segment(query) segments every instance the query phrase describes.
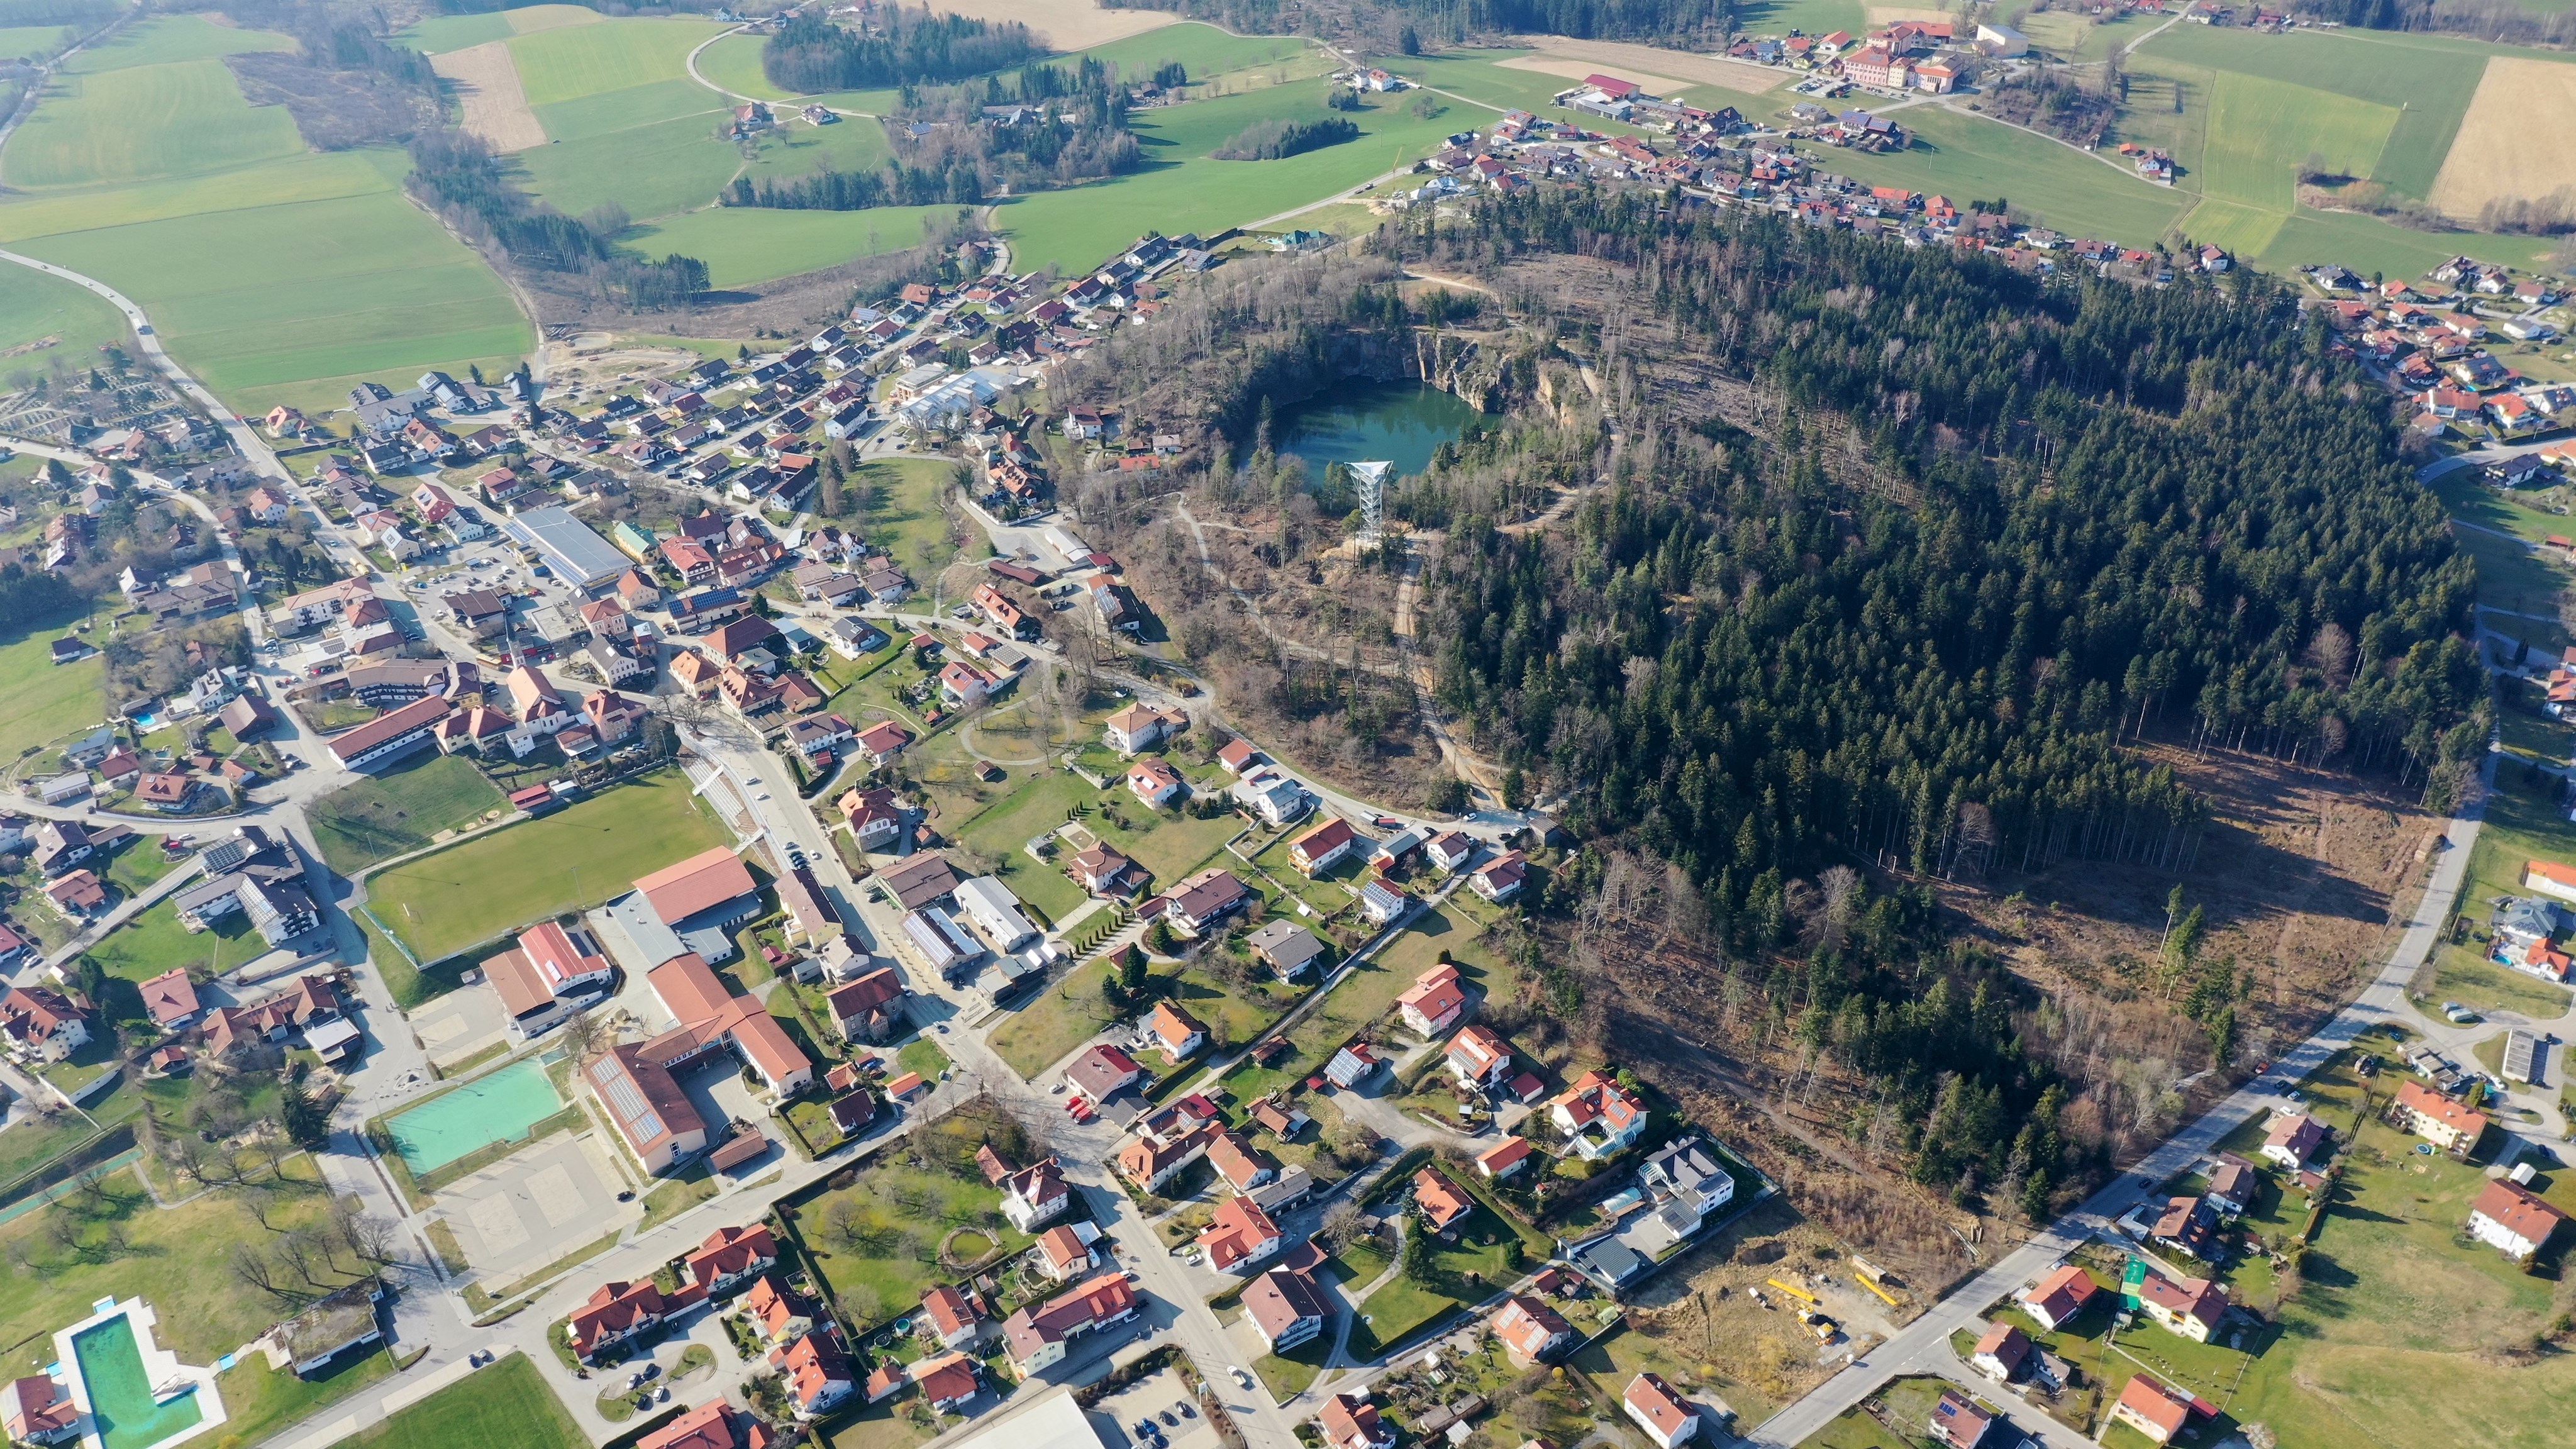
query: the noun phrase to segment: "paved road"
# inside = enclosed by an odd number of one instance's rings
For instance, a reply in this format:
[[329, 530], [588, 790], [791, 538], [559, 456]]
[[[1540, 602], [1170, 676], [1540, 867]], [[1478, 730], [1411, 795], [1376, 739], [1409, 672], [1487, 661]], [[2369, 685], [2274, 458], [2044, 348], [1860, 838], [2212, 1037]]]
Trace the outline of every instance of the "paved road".
[[[2290, 1105], [2276, 1095], [2250, 1085], [2229, 1095], [2071, 1213], [1952, 1292], [1921, 1318], [1755, 1430], [1748, 1441], [1772, 1449], [1788, 1449], [1815, 1433], [1895, 1376], [1953, 1372], [1950, 1333], [1978, 1322], [1985, 1307], [2031, 1282], [2087, 1238], [2111, 1233], [2115, 1220], [2141, 1201], [2152, 1187], [2190, 1165], [2230, 1131], [2261, 1110]], [[2406, 1003], [2405, 989], [2434, 946], [2462, 885], [2483, 812], [2484, 787], [2448, 825], [2426, 889], [2383, 968], [2359, 997], [2311, 1037], [2275, 1061], [2271, 1079], [2302, 1079], [2361, 1032], [2394, 1021], [2415, 1021]]]

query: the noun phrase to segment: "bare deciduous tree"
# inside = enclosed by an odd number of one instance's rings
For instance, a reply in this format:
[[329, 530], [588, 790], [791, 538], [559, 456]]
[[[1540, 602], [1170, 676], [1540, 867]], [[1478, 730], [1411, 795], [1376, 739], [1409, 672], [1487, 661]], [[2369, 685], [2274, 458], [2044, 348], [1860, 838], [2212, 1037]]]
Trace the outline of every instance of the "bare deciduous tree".
[[249, 1245], [235, 1247], [231, 1259], [231, 1268], [237, 1279], [246, 1285], [257, 1288], [282, 1301], [291, 1296], [278, 1285], [273, 1264], [266, 1254]]

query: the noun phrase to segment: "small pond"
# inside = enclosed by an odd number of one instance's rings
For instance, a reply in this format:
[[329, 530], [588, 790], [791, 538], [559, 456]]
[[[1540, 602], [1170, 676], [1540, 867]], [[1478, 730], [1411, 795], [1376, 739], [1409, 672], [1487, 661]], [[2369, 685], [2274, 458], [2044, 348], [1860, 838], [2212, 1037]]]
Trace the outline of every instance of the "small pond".
[[1420, 474], [1442, 442], [1457, 439], [1469, 424], [1484, 416], [1462, 399], [1417, 380], [1386, 382], [1348, 377], [1314, 397], [1276, 412], [1272, 425], [1278, 452], [1303, 459], [1309, 478], [1321, 479], [1329, 463], [1390, 460], [1398, 474]]

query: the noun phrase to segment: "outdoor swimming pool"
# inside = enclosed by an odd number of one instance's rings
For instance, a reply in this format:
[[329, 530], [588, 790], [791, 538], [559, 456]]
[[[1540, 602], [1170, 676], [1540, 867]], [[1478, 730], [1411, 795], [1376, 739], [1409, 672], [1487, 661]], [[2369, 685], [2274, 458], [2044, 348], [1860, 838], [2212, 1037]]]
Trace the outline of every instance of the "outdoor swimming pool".
[[415, 1175], [430, 1172], [490, 1144], [515, 1140], [526, 1135], [532, 1126], [562, 1110], [565, 1105], [552, 1084], [541, 1058], [531, 1057], [467, 1083], [390, 1119], [385, 1127], [408, 1168]]
[[120, 1313], [73, 1336], [73, 1348], [98, 1431], [106, 1449], [143, 1449], [190, 1429], [201, 1421], [203, 1413], [194, 1387], [164, 1403], [156, 1404], [129, 1316]]

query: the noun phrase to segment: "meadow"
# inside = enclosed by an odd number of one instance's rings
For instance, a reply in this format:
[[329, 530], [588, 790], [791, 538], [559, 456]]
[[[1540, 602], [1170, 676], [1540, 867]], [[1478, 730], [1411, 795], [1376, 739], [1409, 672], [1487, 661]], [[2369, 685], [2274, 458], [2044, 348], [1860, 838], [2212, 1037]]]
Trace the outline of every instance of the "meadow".
[[2263, 256], [2296, 206], [2296, 169], [2306, 156], [2317, 155], [2334, 174], [2368, 176], [2376, 163], [2400, 114], [2390, 108], [2291, 83], [2259, 79], [2234, 72], [2218, 72], [2209, 100], [2205, 143], [2196, 175], [2206, 201], [2183, 219], [2182, 226], [2195, 240], [2212, 241], [2249, 256]]
[[194, 16], [164, 16], [128, 30], [116, 44], [79, 55], [0, 156], [0, 176], [25, 192], [0, 205], [0, 237], [18, 249], [95, 275], [138, 301], [179, 359], [245, 412], [279, 401], [326, 405], [358, 378], [408, 381], [426, 367], [511, 366], [533, 337], [496, 276], [398, 191], [407, 162], [393, 151], [308, 154], [283, 108], [251, 108], [217, 56], [290, 44], [284, 36], [214, 25]]
[[64, 618], [0, 646], [0, 762], [8, 761], [72, 732], [96, 726], [105, 720], [104, 657], [95, 654], [74, 664], [52, 665], [49, 644], [77, 619]]
[[334, 870], [346, 875], [427, 845], [438, 832], [463, 828], [505, 803], [502, 795], [466, 757], [432, 753], [382, 774], [362, 777], [312, 803], [307, 818], [322, 854]]
[[[16, 385], [10, 380], [23, 374], [40, 374], [58, 362], [67, 367], [85, 368], [93, 364], [97, 346], [125, 343], [129, 335], [123, 315], [95, 294], [73, 284], [31, 270], [14, 269], [7, 288], [0, 288], [0, 389]], [[57, 339], [52, 346], [35, 346], [48, 338]]]
[[[2400, 112], [2368, 177], [2411, 197], [2427, 196], [2481, 77], [2488, 54], [2537, 54], [2419, 33], [2302, 31], [2279, 35], [2185, 24], [2172, 27], [2139, 49], [2138, 58], [2151, 63], [2168, 61], [2332, 92]], [[2278, 155], [2284, 166], [2295, 166], [2304, 154], [2283, 148]]]
[[523, 924], [576, 907], [592, 907], [625, 892], [633, 879], [732, 838], [712, 810], [692, 794], [686, 777], [673, 769], [622, 785], [546, 818], [518, 824], [380, 873], [369, 880], [369, 906], [426, 963], [490, 939]]
[[1131, 124], [1151, 161], [1144, 171], [1077, 187], [1011, 199], [997, 208], [998, 225], [1013, 238], [1014, 265], [1023, 269], [1053, 262], [1068, 269], [1088, 268], [1150, 227], [1169, 234], [1222, 232], [1325, 197], [1436, 152], [1452, 130], [1491, 119], [1482, 109], [1467, 115], [1457, 103], [1441, 101], [1427, 120], [1411, 113], [1412, 95], [1385, 96], [1346, 118], [1358, 122], [1361, 134], [1351, 141], [1279, 160], [1250, 162], [1214, 161], [1207, 154], [1256, 120], [1329, 120], [1319, 89], [1279, 87], [1201, 101], [1172, 110], [1142, 113]]
[[599, 23], [604, 17], [588, 7], [565, 4], [543, 4], [481, 13], [425, 16], [399, 38], [431, 55], [523, 34], [564, 27]]
[[2002, 197], [2043, 224], [2076, 236], [2092, 236], [2139, 246], [2157, 240], [2181, 212], [2187, 199], [2057, 143], [1971, 116], [1920, 107], [1905, 113], [1917, 134], [1916, 148], [1900, 153], [1880, 154], [1807, 147], [1819, 167], [1875, 185], [1903, 185], [1928, 193], [1940, 192], [1956, 202]]

